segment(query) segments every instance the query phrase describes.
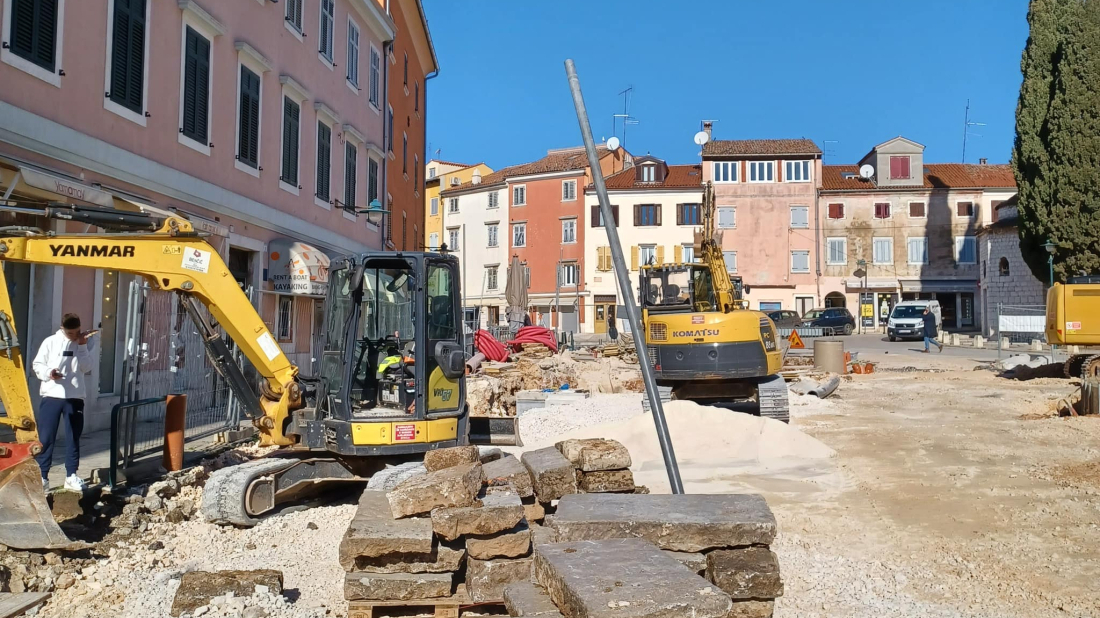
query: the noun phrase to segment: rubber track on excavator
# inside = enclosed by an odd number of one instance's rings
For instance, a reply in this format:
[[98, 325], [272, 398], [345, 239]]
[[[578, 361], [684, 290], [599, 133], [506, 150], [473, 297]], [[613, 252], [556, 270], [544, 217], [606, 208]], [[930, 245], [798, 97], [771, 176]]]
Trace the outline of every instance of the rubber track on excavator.
[[252, 482], [256, 479], [276, 473], [295, 464], [297, 460], [289, 459], [258, 459], [215, 471], [206, 482], [203, 494], [202, 511], [205, 519], [210, 522], [220, 524], [230, 524], [248, 527], [256, 525], [259, 520], [246, 512], [246, 495]]

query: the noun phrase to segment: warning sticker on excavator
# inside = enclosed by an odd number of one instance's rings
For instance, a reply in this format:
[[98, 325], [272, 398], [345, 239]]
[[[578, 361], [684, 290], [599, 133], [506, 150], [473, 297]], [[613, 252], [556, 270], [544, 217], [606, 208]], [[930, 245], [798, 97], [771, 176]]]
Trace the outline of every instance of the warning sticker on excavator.
[[181, 268], [203, 273], [208, 273], [211, 259], [211, 252], [198, 249], [186, 249], [183, 253]]
[[804, 342], [798, 334], [796, 330], [793, 330], [788, 338], [789, 348], [794, 349], [805, 349]]
[[1072, 331], [1081, 330], [1081, 322], [1071, 322], [1067, 321], [1065, 326], [1067, 331]]
[[269, 332], [265, 332], [257, 338], [257, 342], [269, 361], [273, 360], [280, 354], [281, 350], [270, 333]]
[[413, 424], [394, 424], [394, 442], [401, 442], [414, 441], [416, 438], [416, 426]]

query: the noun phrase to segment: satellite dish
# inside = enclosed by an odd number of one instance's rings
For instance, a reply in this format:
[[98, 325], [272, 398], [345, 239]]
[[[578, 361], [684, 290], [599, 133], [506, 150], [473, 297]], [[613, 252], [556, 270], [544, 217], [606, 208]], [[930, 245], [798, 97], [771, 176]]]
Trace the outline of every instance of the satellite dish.
[[706, 144], [710, 139], [710, 135], [705, 131], [700, 131], [694, 135], [694, 143], [701, 146]]
[[865, 179], [869, 179], [873, 177], [875, 172], [874, 167], [868, 164], [866, 164], [861, 166], [859, 172], [861, 177]]
[[609, 138], [606, 143], [606, 147], [610, 150], [617, 150], [620, 145], [620, 141], [617, 137], [613, 137]]

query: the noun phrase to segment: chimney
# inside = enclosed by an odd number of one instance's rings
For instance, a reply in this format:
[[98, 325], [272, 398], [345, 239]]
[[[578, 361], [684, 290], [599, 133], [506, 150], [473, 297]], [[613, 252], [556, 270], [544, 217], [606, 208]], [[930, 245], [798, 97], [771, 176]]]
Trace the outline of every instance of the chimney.
[[476, 185], [481, 183], [482, 177], [481, 179], [481, 174], [479, 170], [475, 169], [472, 174], [471, 180], [472, 184]]
[[988, 159], [986, 158], [980, 158], [979, 160], [979, 164], [982, 165], [987, 165], [988, 163]]
[[707, 133], [708, 138], [712, 138], [714, 136], [712, 135], [713, 123], [710, 121], [703, 121], [703, 130]]

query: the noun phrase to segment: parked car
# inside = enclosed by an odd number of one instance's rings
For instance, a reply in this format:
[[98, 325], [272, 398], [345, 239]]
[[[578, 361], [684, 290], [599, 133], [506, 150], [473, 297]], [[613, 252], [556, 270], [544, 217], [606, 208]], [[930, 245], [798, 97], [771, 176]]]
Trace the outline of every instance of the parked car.
[[937, 329], [942, 328], [942, 316], [940, 304], [937, 300], [918, 300], [916, 301], [904, 301], [895, 305], [889, 317], [887, 328], [887, 333], [890, 341], [896, 341], [900, 339], [923, 339], [923, 312], [927, 307], [936, 318]]
[[855, 319], [847, 309], [842, 307], [812, 309], [802, 316], [801, 326], [808, 327], [819, 327], [832, 328], [834, 332], [849, 335], [854, 331], [856, 323]]
[[802, 319], [797, 312], [790, 310], [776, 310], [767, 313], [768, 317], [772, 320], [777, 328], [796, 328], [802, 324]]

